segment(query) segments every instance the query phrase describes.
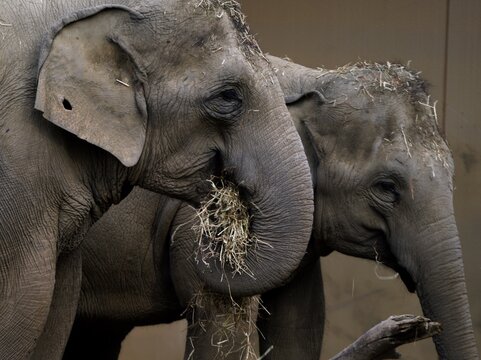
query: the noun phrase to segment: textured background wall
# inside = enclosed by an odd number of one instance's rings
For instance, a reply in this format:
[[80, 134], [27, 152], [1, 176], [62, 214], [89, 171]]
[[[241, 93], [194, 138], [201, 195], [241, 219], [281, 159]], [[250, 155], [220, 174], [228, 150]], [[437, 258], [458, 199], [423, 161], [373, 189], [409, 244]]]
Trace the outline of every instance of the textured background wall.
[[[250, 25], [264, 51], [279, 56], [288, 56], [298, 63], [313, 67], [319, 66], [331, 68], [359, 60], [411, 62], [412, 67], [422, 71], [423, 75], [431, 84], [431, 93], [438, 102], [437, 108], [454, 155], [456, 166], [455, 207], [464, 254], [468, 288], [478, 345], [481, 345], [481, 68], [481, 2], [477, 0], [456, 1], [452, 0], [362, 0], [241, 0]], [[392, 314], [409, 313], [421, 314], [416, 296], [408, 293], [400, 281], [382, 281], [375, 276], [373, 263], [334, 254], [323, 260], [328, 315], [323, 358], [327, 358], [341, 349], [374, 324]], [[151, 359], [176, 360], [182, 358], [182, 344], [186, 324], [178, 323], [153, 329], [136, 329], [123, 344], [122, 360]], [[406, 359], [437, 359], [431, 341], [424, 341], [400, 349]], [[390, 270], [380, 270], [387, 274]]]

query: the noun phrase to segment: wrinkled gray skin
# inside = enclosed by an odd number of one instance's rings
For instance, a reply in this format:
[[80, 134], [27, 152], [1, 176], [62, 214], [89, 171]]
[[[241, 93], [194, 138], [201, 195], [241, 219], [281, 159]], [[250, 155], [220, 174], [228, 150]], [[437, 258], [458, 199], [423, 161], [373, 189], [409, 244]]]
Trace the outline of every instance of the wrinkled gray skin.
[[[380, 73], [376, 70], [359, 70], [324, 73], [271, 57], [289, 104], [289, 110], [301, 136], [310, 165], [315, 191], [315, 215], [313, 232], [306, 256], [289, 284], [263, 295], [264, 305], [273, 315], [261, 314], [258, 325], [267, 340], [261, 340], [261, 353], [274, 344], [268, 359], [319, 359], [324, 323], [324, 302], [319, 257], [336, 250], [349, 255], [380, 261], [398, 271], [409, 289], [417, 291], [425, 316], [442, 323], [444, 331], [434, 339], [440, 359], [478, 359], [467, 299], [461, 251], [452, 206], [452, 159], [446, 144], [439, 134], [430, 109], [417, 101], [427, 102], [423, 81], [403, 70], [393, 84], [400, 88], [396, 92], [378, 88]], [[70, 342], [69, 353], [73, 358], [92, 346], [107, 358], [115, 358], [122, 339], [132, 326], [171, 321], [184, 309], [199, 286], [194, 267], [194, 235], [189, 230], [192, 213], [188, 207], [162, 197], [156, 199], [139, 189], [93, 228], [84, 249], [84, 282], [76, 326]], [[194, 337], [196, 359], [213, 359], [217, 350], [209, 345], [213, 329], [203, 333], [194, 327], [189, 328], [189, 335]], [[108, 245], [108, 237], [124, 245], [114, 249]], [[409, 89], [402, 88], [408, 78], [411, 84]], [[188, 340], [186, 354], [191, 352], [191, 344]], [[140, 238], [144, 246], [138, 248]]]
[[[260, 278], [249, 287], [241, 275], [230, 284], [240, 293], [264, 291], [281, 284], [300, 262], [308, 243], [313, 211], [310, 177], [301, 142], [289, 117], [281, 90], [269, 65], [239, 34], [245, 27], [221, 9], [197, 7], [187, 0], [116, 1], [117, 5], [102, 6], [103, 0], [47, 1], [0, 0], [1, 17], [0, 38], [0, 359], [60, 358], [75, 314], [80, 289], [81, 259], [78, 246], [87, 230], [112, 204], [120, 201], [136, 185], [197, 204], [208, 188], [207, 178], [221, 173], [239, 186], [246, 201], [255, 203], [252, 231], [268, 244], [288, 254], [282, 264], [269, 255], [248, 254], [248, 261]], [[207, 284], [216, 278], [216, 263], [211, 263], [211, 272], [203, 272]], [[226, 283], [216, 286], [219, 291], [228, 291]], [[270, 251], [271, 246], [264, 246], [259, 252]]]

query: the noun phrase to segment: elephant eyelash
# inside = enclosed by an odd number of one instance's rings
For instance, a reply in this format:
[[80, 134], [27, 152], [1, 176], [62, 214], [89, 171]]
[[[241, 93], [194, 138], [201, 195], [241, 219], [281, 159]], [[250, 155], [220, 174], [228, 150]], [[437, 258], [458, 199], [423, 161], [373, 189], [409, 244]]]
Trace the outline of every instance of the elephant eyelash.
[[242, 94], [237, 88], [231, 87], [233, 88], [226, 88], [212, 96], [206, 101], [205, 106], [207, 111], [210, 116], [216, 119], [223, 120], [233, 120], [241, 114], [244, 107], [244, 103]]
[[401, 195], [397, 185], [393, 180], [386, 179], [376, 181], [373, 187], [374, 196], [379, 200], [386, 203], [399, 203]]
[[397, 190], [396, 185], [394, 182], [390, 181], [382, 181], [377, 183], [377, 187], [378, 185], [382, 190], [386, 192], [390, 192], [394, 194], [399, 195], [399, 193]]

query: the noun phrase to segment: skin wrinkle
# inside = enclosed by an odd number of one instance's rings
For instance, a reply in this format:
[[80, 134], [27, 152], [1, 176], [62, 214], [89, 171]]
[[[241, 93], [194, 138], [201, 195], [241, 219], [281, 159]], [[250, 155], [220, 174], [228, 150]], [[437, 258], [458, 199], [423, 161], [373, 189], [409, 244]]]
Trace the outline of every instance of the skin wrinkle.
[[[142, 257], [142, 260], [140, 264], [140, 272], [141, 276], [139, 276], [143, 279], [147, 277], [148, 276], [149, 266], [151, 264], [146, 264], [150, 261], [149, 255], [154, 252], [153, 251], [154, 243], [153, 236], [151, 236], [151, 240], [148, 247], [146, 247], [144, 254]], [[150, 289], [148, 285], [143, 282], [142, 283], [142, 291], [143, 293], [147, 293]]]
[[0, 88], [5, 89], [2, 93], [0, 97], [0, 108], [6, 113], [11, 112], [13, 107], [17, 106], [19, 100], [23, 100], [22, 98], [25, 93], [35, 92], [34, 90], [29, 88], [20, 88], [20, 86], [13, 77], [4, 74], [0, 78]]

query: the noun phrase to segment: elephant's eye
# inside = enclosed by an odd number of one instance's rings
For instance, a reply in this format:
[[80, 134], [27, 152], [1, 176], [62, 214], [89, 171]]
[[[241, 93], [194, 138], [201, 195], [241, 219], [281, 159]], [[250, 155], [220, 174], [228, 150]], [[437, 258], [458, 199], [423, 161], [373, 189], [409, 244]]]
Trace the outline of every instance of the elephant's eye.
[[209, 98], [206, 102], [205, 106], [207, 111], [209, 115], [217, 119], [226, 120], [231, 120], [237, 117], [242, 112], [243, 108], [243, 99], [242, 95], [240, 91], [234, 88], [227, 88], [217, 93]]
[[389, 179], [383, 179], [375, 182], [373, 188], [373, 192], [375, 197], [379, 200], [384, 202], [395, 203], [399, 202], [400, 197], [400, 193], [397, 185], [393, 180]]

